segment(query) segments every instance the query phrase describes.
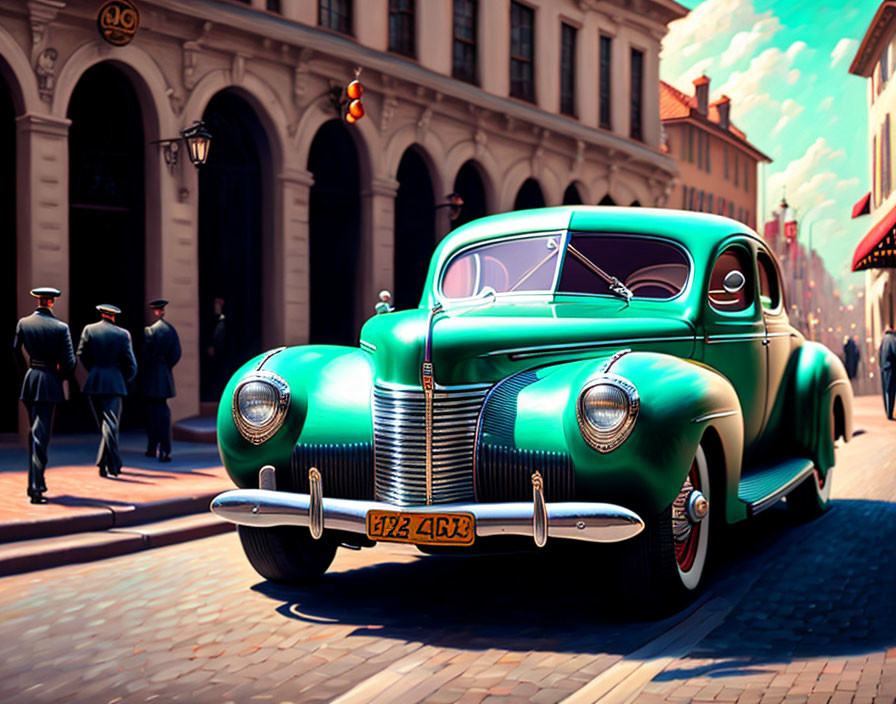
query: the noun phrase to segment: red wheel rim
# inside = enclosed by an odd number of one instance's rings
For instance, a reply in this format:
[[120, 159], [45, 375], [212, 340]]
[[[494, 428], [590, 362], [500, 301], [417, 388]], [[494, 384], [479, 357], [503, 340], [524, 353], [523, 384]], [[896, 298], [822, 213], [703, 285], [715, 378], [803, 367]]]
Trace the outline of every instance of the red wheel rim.
[[[686, 572], [690, 570], [693, 566], [697, 551], [699, 541], [700, 523], [693, 523], [688, 519], [690, 526], [690, 530], [686, 539], [675, 544], [676, 560], [681, 571]], [[700, 483], [696, 460], [692, 464], [688, 477], [691, 487], [688, 493], [688, 497], [691, 491], [700, 490]], [[684, 513], [684, 518], [687, 518], [686, 507]], [[685, 497], [685, 508], [686, 506], [687, 497]]]

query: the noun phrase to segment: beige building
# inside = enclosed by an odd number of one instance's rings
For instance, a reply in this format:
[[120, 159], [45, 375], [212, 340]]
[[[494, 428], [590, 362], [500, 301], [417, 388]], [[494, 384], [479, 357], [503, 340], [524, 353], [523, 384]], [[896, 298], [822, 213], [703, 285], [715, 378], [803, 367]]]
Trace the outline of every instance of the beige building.
[[742, 222], [755, 229], [757, 222], [758, 164], [772, 160], [747, 141], [746, 135], [731, 122], [731, 101], [726, 95], [714, 102], [709, 101], [710, 79], [704, 75], [694, 80], [695, 91], [693, 96], [685, 94], [665, 82], [660, 81], [660, 114], [665, 134], [663, 148], [676, 160], [680, 173], [679, 183], [674, 188], [669, 201], [670, 207], [724, 215]]
[[[392, 289], [399, 306], [416, 305], [429, 253], [452, 225], [477, 216], [522, 207], [567, 202], [666, 205], [677, 172], [674, 160], [660, 151], [659, 50], [668, 23], [687, 12], [674, 0], [539, 0], [251, 0], [135, 0], [140, 23], [132, 42], [114, 47], [99, 35], [96, 0], [0, 0], [0, 214], [4, 244], [0, 317], [10, 340], [16, 317], [33, 309], [28, 288], [51, 284], [64, 290], [56, 309], [77, 336], [100, 302], [114, 302], [139, 345], [151, 297], [170, 298], [168, 318], [179, 331], [185, 354], [176, 369], [175, 419], [198, 413], [201, 400], [212, 401], [233, 365], [268, 347], [316, 342], [355, 343], [360, 326], [373, 310], [377, 290]], [[201, 119], [213, 136], [208, 164], [196, 170], [180, 145], [176, 161], [162, 143]], [[364, 118], [348, 126], [333, 99], [352, 78], [355, 67], [362, 67]], [[16, 382], [4, 373], [2, 431], [15, 430]], [[82, 406], [75, 402], [59, 416], [61, 429], [86, 428]], [[448, 193], [459, 192], [466, 203], [454, 224], [444, 203]], [[140, 424], [139, 396], [125, 410], [124, 424]], [[224, 326], [216, 326], [215, 299], [223, 299]]]
[[853, 74], [867, 78], [869, 158], [871, 193], [855, 206], [853, 216], [870, 213], [869, 231], [855, 250], [852, 267], [854, 271], [865, 270], [865, 315], [866, 334], [874, 355], [878, 349], [882, 335], [888, 324], [896, 322], [896, 244], [894, 238], [896, 227], [896, 184], [893, 180], [894, 156], [894, 138], [896, 114], [896, 82], [893, 78], [896, 71], [896, 0], [885, 0], [879, 7], [859, 47], [849, 70]]

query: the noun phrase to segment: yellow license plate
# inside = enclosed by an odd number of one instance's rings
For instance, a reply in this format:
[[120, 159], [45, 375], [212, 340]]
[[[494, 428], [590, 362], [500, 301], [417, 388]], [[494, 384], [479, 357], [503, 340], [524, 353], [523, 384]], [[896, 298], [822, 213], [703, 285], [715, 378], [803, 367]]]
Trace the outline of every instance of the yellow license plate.
[[475, 520], [473, 514], [463, 513], [429, 513], [403, 512], [383, 510], [372, 510], [367, 513], [366, 520], [367, 536], [373, 540], [435, 545], [472, 545], [475, 538]]

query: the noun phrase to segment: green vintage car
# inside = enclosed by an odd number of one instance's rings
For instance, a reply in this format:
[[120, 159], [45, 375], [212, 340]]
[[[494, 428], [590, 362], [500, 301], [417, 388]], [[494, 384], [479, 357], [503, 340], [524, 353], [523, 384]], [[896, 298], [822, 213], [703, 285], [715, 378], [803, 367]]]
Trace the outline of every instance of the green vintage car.
[[276, 581], [305, 581], [324, 574], [340, 545], [363, 548], [379, 541], [410, 542], [427, 551], [477, 551], [578, 542], [582, 550], [608, 550], [594, 543], [621, 543], [625, 592], [673, 607], [686, 601], [702, 584], [709, 552], [724, 525], [746, 520], [782, 499], [802, 517], [817, 515], [828, 506], [835, 440], [851, 438], [852, 394], [842, 363], [825, 347], [807, 340], [789, 324], [779, 267], [763, 240], [741, 223], [722, 217], [669, 210], [575, 206], [513, 212], [474, 221], [448, 234], [434, 253], [418, 308], [375, 315], [362, 328], [359, 348], [316, 345], [276, 349], [249, 361], [232, 378], [221, 400], [217, 421], [220, 455], [238, 489], [217, 496], [211, 510], [236, 524], [248, 560], [263, 577]]

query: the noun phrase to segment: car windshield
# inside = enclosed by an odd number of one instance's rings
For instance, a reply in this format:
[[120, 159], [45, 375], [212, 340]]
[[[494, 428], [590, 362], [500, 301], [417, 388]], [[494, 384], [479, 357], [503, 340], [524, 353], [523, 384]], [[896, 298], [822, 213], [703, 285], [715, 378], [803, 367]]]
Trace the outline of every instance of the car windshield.
[[462, 299], [478, 296], [489, 287], [497, 293], [524, 292], [549, 292], [553, 289], [560, 257], [561, 235], [556, 235], [531, 237], [509, 240], [470, 249], [454, 257], [446, 267], [441, 286], [443, 295], [449, 299]]
[[686, 285], [690, 271], [689, 260], [681, 249], [670, 242], [645, 236], [612, 234], [572, 233], [566, 258], [561, 257], [564, 237], [558, 234], [510, 239], [465, 250], [451, 259], [445, 268], [441, 283], [441, 294], [447, 300], [478, 297], [491, 288], [497, 294], [518, 292], [535, 293], [550, 293], [554, 291], [560, 263], [563, 267], [556, 290], [561, 293], [611, 295], [627, 298], [667, 299], [678, 295]]

